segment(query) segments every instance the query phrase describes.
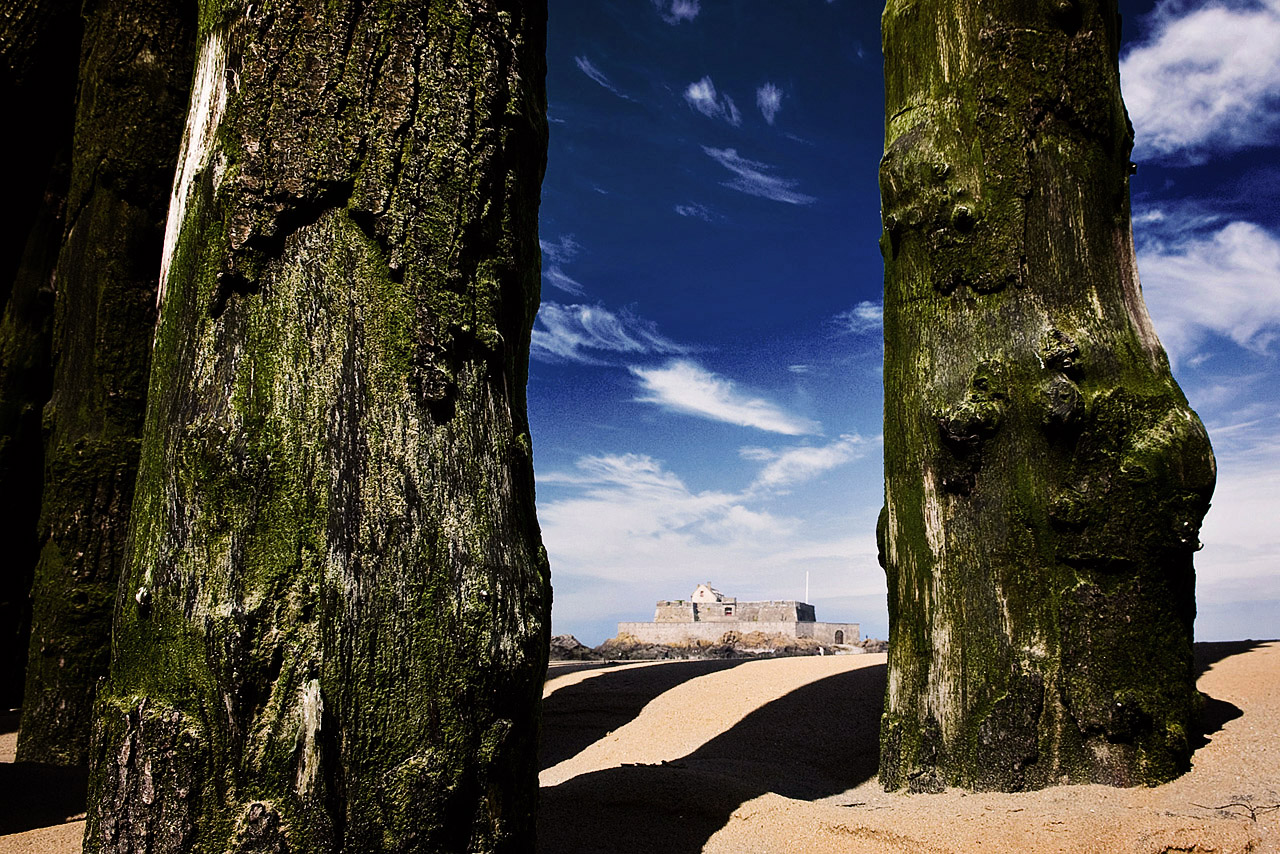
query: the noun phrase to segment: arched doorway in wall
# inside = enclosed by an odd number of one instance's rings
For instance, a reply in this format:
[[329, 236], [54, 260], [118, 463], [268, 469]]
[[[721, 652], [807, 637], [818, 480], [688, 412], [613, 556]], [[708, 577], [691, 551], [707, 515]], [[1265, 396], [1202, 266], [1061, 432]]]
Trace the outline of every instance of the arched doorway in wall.
[[841, 630], [836, 630], [834, 634], [834, 644], [840, 645], [844, 643], [844, 632]]

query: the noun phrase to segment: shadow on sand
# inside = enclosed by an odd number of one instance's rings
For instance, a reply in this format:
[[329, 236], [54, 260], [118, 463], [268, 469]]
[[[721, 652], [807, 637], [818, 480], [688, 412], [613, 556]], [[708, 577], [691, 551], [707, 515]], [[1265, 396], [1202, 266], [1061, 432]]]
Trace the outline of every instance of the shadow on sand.
[[[794, 799], [815, 800], [843, 792], [875, 776], [878, 762], [878, 728], [885, 687], [886, 667], [879, 665], [832, 676], [803, 687], [760, 708], [726, 732], [679, 760], [659, 765], [634, 765], [588, 773], [542, 790], [538, 826], [538, 850], [547, 854], [640, 854], [653, 851], [687, 854], [697, 853], [740, 805], [769, 791]], [[676, 664], [629, 670], [630, 705], [603, 730], [578, 724], [571, 709], [593, 710], [608, 702], [604, 695], [615, 685], [602, 676], [582, 683], [559, 705], [553, 703], [561, 691], [547, 699], [553, 713], [544, 719], [542, 768], [549, 767], [585, 748], [590, 731], [605, 735], [640, 713], [634, 702], [659, 695], [656, 685], [673, 686], [672, 676], [662, 672]], [[1195, 748], [1203, 747], [1224, 724], [1243, 715], [1236, 705], [1206, 696]], [[1256, 649], [1263, 641], [1195, 644], [1197, 678], [1218, 661]], [[689, 678], [703, 674], [689, 667], [678, 675]]]
[[[62, 823], [70, 816], [83, 812], [86, 799], [87, 781], [87, 769], [82, 766], [65, 767], [31, 762], [2, 762], [0, 766], [0, 836]], [[11, 733], [17, 731], [19, 714], [0, 714], [0, 733]]]
[[26, 762], [0, 763], [0, 820], [0, 836], [62, 823], [70, 817], [84, 812], [87, 788], [87, 768], [80, 766], [68, 767]]
[[1222, 660], [1232, 656], [1246, 653], [1273, 641], [1251, 640], [1215, 642], [1199, 642], [1194, 644], [1195, 673], [1197, 680], [1213, 665]]
[[[540, 852], [697, 852], [741, 804], [768, 791], [808, 801], [840, 793], [874, 776], [878, 757], [878, 727], [885, 686], [885, 666], [880, 665], [838, 674], [804, 686], [756, 710], [726, 732], [677, 761], [659, 765], [627, 766], [586, 774], [542, 790], [538, 829]], [[544, 733], [544, 749], [559, 744], [560, 734], [552, 727]], [[664, 670], [667, 665], [630, 671], [642, 675]]]
[[576, 755], [591, 744], [634, 719], [651, 700], [686, 681], [743, 664], [746, 660], [689, 660], [644, 667], [621, 669], [607, 672], [577, 684], [558, 689], [542, 703], [542, 737], [539, 756], [539, 769], [544, 770]]
[[[1206, 694], [1202, 694], [1203, 700], [1200, 716], [1198, 732], [1192, 740], [1193, 751], [1208, 745], [1211, 736], [1221, 730], [1225, 724], [1242, 716], [1243, 712], [1234, 704], [1216, 699]], [[1232, 656], [1246, 653], [1267, 643], [1268, 641], [1245, 640], [1222, 642], [1201, 642], [1194, 645], [1195, 671], [1197, 680], [1216, 663]]]

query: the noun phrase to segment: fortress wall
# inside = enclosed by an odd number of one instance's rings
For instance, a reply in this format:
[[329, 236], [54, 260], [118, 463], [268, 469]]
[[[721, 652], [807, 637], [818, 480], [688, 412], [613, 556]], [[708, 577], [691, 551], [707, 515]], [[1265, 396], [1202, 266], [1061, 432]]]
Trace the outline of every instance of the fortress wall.
[[843, 623], [815, 622], [807, 624], [814, 627], [812, 637], [824, 644], [836, 644], [835, 633], [839, 631], [843, 632], [843, 644], [860, 644], [860, 624], [854, 623]]
[[757, 622], [745, 624], [730, 622], [687, 622], [683, 623], [667, 622], [658, 623], [640, 622], [619, 622], [618, 627], [619, 634], [626, 633], [648, 643], [672, 644], [687, 640], [701, 640], [718, 641], [727, 631], [737, 631], [744, 634], [758, 630], [768, 634], [782, 634], [792, 636], [809, 636], [797, 634], [797, 622]]
[[[722, 603], [696, 603], [689, 600], [663, 600], [656, 603], [654, 622], [687, 622], [691, 621], [725, 623], [770, 623], [811, 622], [815, 620], [815, 606], [793, 600], [741, 602], [728, 598]], [[733, 613], [727, 616], [723, 613], [726, 608], [732, 608]]]
[[654, 621], [659, 623], [670, 622], [683, 622], [695, 620], [695, 607], [691, 602], [680, 600], [674, 601], [659, 601], [656, 608]]
[[[699, 603], [694, 605], [694, 619], [698, 621], [728, 623], [734, 623], [740, 620], [740, 606], [733, 602], [723, 603]], [[727, 617], [724, 613], [726, 607], [733, 607], [733, 613]]]
[[812, 622], [815, 618], [814, 606], [793, 600], [783, 601], [760, 601], [738, 603], [737, 616], [740, 621], [778, 622], [801, 621]]
[[844, 643], [856, 643], [860, 640], [859, 624], [835, 623], [824, 623], [792, 620], [787, 621], [711, 622], [622, 622], [618, 624], [618, 634], [631, 634], [645, 643], [671, 644], [689, 640], [718, 641], [726, 631], [736, 631], [743, 634], [759, 631], [768, 634], [779, 634], [795, 637], [813, 638], [825, 644], [833, 644], [836, 630], [844, 631]]

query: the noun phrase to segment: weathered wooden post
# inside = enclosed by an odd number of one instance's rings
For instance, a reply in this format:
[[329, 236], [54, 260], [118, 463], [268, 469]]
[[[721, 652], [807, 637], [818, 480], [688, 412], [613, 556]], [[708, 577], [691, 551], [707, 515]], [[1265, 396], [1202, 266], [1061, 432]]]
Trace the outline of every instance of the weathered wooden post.
[[128, 560], [117, 605], [111, 672], [99, 706], [85, 850], [170, 852], [533, 851], [537, 714], [549, 638], [549, 576], [533, 506], [532, 466], [524, 399], [530, 329], [539, 299], [537, 212], [545, 153], [545, 2], [305, 0], [287, 4], [208, 0], [200, 4], [196, 72], [162, 262], [161, 303]]
[[66, 223], [52, 279], [56, 289], [52, 345], [52, 397], [43, 407], [45, 477], [39, 529], [42, 546], [32, 591], [34, 617], [18, 750], [18, 760], [70, 764], [86, 762], [97, 681], [107, 673], [112, 610], [124, 553], [144, 413], [162, 235], [191, 74], [195, 11], [164, 0], [103, 0], [87, 5]]
[[1193, 556], [1216, 471], [1207, 435], [1173, 379], [1143, 302], [1134, 260], [1127, 194], [1132, 134], [1120, 96], [1118, 74], [1119, 22], [1115, 0], [889, 0], [882, 19], [886, 72], [886, 150], [880, 171], [885, 265], [885, 505], [879, 532], [889, 587], [890, 659], [880, 774], [885, 787], [929, 791], [946, 785], [1007, 790], [1089, 781], [1128, 785], [1166, 781], [1187, 769], [1197, 700], [1192, 667]]

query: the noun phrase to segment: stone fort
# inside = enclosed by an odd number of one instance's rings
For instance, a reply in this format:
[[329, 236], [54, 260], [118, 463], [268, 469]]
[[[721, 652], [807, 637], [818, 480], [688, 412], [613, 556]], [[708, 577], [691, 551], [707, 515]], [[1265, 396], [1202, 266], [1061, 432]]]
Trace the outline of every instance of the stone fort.
[[741, 602], [714, 589], [710, 583], [698, 585], [689, 600], [666, 600], [658, 601], [653, 622], [619, 622], [617, 632], [629, 634], [647, 643], [672, 643], [687, 640], [718, 641], [725, 632], [736, 631], [741, 633], [758, 632], [802, 638], [811, 638], [825, 644], [857, 644], [860, 639], [860, 626], [856, 623], [817, 622], [813, 605], [793, 600]]

